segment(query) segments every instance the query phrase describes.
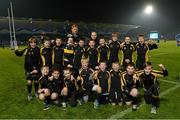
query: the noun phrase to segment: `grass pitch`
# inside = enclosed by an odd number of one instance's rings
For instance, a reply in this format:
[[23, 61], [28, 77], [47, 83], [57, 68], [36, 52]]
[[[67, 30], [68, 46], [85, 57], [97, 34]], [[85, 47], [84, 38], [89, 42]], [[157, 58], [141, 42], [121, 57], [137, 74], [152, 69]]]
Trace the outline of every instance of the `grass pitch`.
[[[87, 103], [82, 106], [78, 106], [73, 108], [68, 106], [65, 110], [60, 107], [55, 106], [51, 106], [48, 111], [43, 111], [43, 102], [38, 100], [34, 97], [32, 101], [28, 102], [27, 99], [26, 83], [23, 66], [24, 62], [24, 57], [19, 57], [15, 56], [14, 52], [7, 48], [3, 49], [0, 49], [0, 118], [11, 118], [9, 119], [15, 118], [17, 119], [24, 118], [28, 119], [29, 118], [45, 119], [56, 118], [56, 119], [61, 118], [67, 118], [71, 119], [76, 118], [84, 119], [101, 118], [105, 119], [108, 118], [139, 118], [148, 119], [152, 118], [156, 119], [167, 118], [165, 119], [172, 118], [180, 118], [180, 113], [179, 115], [180, 107], [180, 95], [179, 93], [180, 89], [179, 84], [180, 86], [180, 65], [180, 47], [177, 47], [175, 41], [168, 42], [161, 42], [159, 45], [159, 49], [154, 50], [150, 51], [149, 55], [154, 67], [154, 69], [158, 69], [157, 64], [161, 63], [165, 65], [169, 71], [169, 76], [165, 78], [159, 80], [162, 94], [161, 98], [161, 102], [160, 106], [156, 115], [150, 114], [150, 106], [143, 104], [143, 100], [140, 104], [142, 104], [140, 108], [136, 111], [126, 111], [130, 108], [127, 106], [111, 106], [110, 104], [101, 106], [99, 110], [93, 109], [93, 103]], [[115, 117], [112, 116], [115, 115]]]

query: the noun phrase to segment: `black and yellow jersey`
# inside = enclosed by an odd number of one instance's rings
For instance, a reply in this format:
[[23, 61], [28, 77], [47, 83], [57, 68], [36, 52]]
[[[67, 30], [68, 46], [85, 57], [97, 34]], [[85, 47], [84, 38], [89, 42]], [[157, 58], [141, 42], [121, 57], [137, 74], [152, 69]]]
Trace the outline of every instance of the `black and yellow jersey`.
[[101, 87], [102, 91], [102, 93], [109, 93], [110, 91], [111, 80], [110, 79], [110, 74], [107, 70], [103, 71], [99, 70], [97, 71], [96, 71], [93, 78], [94, 84], [96, 84]]
[[64, 86], [64, 84], [63, 80], [59, 78], [60, 79], [57, 79], [53, 78], [53, 80], [49, 80], [48, 84], [48, 88], [49, 88], [51, 92], [55, 92], [60, 93]]
[[64, 49], [64, 62], [67, 62], [67, 64], [71, 64], [72, 65], [73, 64], [74, 56], [74, 46], [68, 45], [66, 45]]
[[54, 46], [52, 50], [52, 63], [53, 65], [57, 65], [61, 67], [63, 66], [64, 50], [62, 46]]
[[98, 63], [104, 61], [106, 61], [107, 63], [109, 54], [109, 49], [108, 45], [103, 45], [105, 46], [100, 45], [97, 47], [98, 53]]
[[93, 86], [92, 76], [94, 72], [91, 68], [86, 69], [82, 69], [82, 67], [79, 71], [79, 75], [77, 80], [78, 86], [79, 86], [86, 90], [86, 89], [94, 87]]
[[26, 55], [25, 56], [24, 67], [26, 71], [27, 72], [31, 72], [35, 69], [36, 70], [40, 70], [40, 51], [38, 47], [34, 48], [26, 48], [21, 51], [15, 50], [15, 54], [18, 56]]
[[137, 43], [135, 47], [136, 51], [137, 58], [136, 59], [136, 67], [140, 70], [142, 70], [145, 63], [149, 60], [148, 56], [149, 48], [148, 44], [144, 43], [143, 44]]
[[129, 59], [130, 63], [134, 62], [134, 55], [133, 57], [135, 49], [134, 45], [130, 43], [131, 44], [124, 44], [121, 48], [122, 55], [121, 60], [121, 65], [127, 64], [125, 62], [126, 59]]
[[70, 77], [70, 79], [64, 78], [64, 87], [67, 87], [69, 92], [71, 92], [76, 91], [77, 87], [77, 84], [75, 79], [71, 79]]
[[114, 62], [119, 62], [119, 59], [120, 61], [118, 54], [119, 56], [120, 47], [120, 43], [117, 41], [112, 41], [109, 45], [109, 53], [110, 51], [109, 56], [109, 60], [110, 64]]
[[159, 83], [157, 80], [158, 77], [163, 77], [168, 76], [168, 71], [166, 70], [161, 71], [153, 70], [152, 71], [149, 75], [146, 75], [144, 71], [145, 70], [140, 70], [142, 71], [137, 71], [137, 73], [139, 77], [140, 81], [142, 85], [145, 89], [149, 89], [152, 85], [156, 84], [160, 84]]
[[85, 51], [86, 51], [84, 47], [79, 47], [81, 46], [77, 45], [74, 50], [74, 66], [75, 68], [79, 68], [81, 65], [81, 59], [85, 58]]
[[52, 48], [47, 48], [43, 47], [40, 49], [41, 61], [41, 66], [45, 66], [45, 65], [50, 67], [51, 69], [52, 65]]
[[41, 85], [41, 89], [46, 88], [48, 88], [49, 79], [47, 78], [50, 76], [47, 75], [45, 76], [41, 76], [38, 81], [39, 81], [40, 85]]
[[95, 68], [98, 64], [98, 52], [96, 48], [89, 48], [91, 47], [87, 48], [87, 54], [86, 52], [87, 55], [86, 56], [89, 60], [89, 67], [93, 69], [95, 69]]
[[111, 88], [110, 86], [111, 90], [116, 91], [117, 90], [121, 90], [121, 71], [120, 70], [118, 71], [110, 70], [110, 74], [111, 86]]
[[129, 91], [133, 88], [138, 88], [140, 83], [139, 84], [139, 79], [133, 79], [135, 78], [132, 76], [136, 76], [138, 78], [138, 75], [139, 74], [135, 73], [131, 75], [129, 75], [126, 71], [122, 73], [121, 82], [121, 87], [122, 91], [126, 91], [131, 92]]

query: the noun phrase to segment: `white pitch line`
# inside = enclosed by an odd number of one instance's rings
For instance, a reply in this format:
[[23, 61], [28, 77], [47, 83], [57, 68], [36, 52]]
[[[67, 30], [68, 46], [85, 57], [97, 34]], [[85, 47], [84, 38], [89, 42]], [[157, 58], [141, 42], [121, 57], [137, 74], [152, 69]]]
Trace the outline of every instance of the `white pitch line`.
[[[123, 111], [119, 112], [118, 112], [110, 117], [109, 119], [116, 119], [124, 117], [125, 115], [131, 112], [132, 112], [132, 108], [131, 107]], [[160, 97], [161, 97], [176, 89], [180, 87], [179, 83], [178, 85], [176, 85], [172, 87], [161, 93], [160, 92]], [[143, 102], [139, 107], [139, 108], [143, 106], [144, 104], [145, 106], [145, 102]]]
[[172, 84], [178, 84], [178, 82], [166, 80], [164, 79], [158, 79], [158, 81], [160, 81]]

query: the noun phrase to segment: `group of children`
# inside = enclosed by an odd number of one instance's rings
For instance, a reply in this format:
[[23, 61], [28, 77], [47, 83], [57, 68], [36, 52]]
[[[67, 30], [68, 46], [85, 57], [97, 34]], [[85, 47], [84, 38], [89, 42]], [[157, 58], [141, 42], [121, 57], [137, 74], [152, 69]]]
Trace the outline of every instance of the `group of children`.
[[[32, 98], [32, 85], [34, 82], [35, 92], [35, 96], [41, 100], [43, 100], [45, 105], [44, 110], [48, 110], [51, 104], [55, 104], [59, 106], [65, 107], [69, 104], [71, 106], [82, 105], [89, 101], [94, 101], [94, 109], [98, 109], [100, 105], [110, 103], [113, 105], [124, 105], [122, 104], [132, 105], [132, 109], [136, 111], [138, 104], [138, 92], [141, 87], [144, 91], [144, 98], [147, 103], [152, 105], [151, 113], [156, 113], [156, 109], [159, 104], [159, 84], [157, 80], [157, 76], [167, 76], [168, 72], [164, 66], [160, 64], [161, 71], [153, 70], [150, 62], [147, 62], [148, 58], [147, 54], [150, 49], [157, 48], [157, 46], [154, 42], [145, 42], [143, 35], [138, 35], [138, 43], [132, 43], [130, 35], [125, 36], [124, 41], [120, 43], [118, 40], [118, 34], [113, 32], [111, 41], [106, 42], [104, 38], [100, 38], [98, 42], [91, 38], [87, 43], [84, 39], [80, 38], [76, 40], [71, 36], [67, 38], [67, 43], [63, 43], [63, 40], [59, 37], [56, 38], [55, 43], [51, 43], [47, 36], [43, 40], [43, 46], [39, 49], [36, 38], [32, 36], [28, 41], [28, 47], [21, 51], [18, 50], [18, 47], [15, 48], [15, 55], [20, 56], [25, 55], [25, 70], [27, 83], [28, 97], [29, 102]], [[93, 35], [96, 32], [92, 32]]]

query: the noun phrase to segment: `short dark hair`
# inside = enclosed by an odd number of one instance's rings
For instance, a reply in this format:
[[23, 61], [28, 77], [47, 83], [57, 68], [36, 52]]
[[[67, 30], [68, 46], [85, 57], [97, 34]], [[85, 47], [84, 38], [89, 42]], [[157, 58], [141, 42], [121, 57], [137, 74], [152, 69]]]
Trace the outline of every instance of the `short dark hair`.
[[135, 67], [135, 66], [133, 62], [129, 63], [128, 62], [127, 67], [129, 66], [131, 67]]
[[152, 63], [148, 61], [144, 64], [143, 68], [147, 68], [145, 67], [150, 66], [152, 67]]
[[55, 40], [56, 39], [61, 39], [62, 41], [62, 37], [60, 36], [56, 36]]
[[112, 35], [112, 37], [118, 37], [119, 36], [119, 32], [113, 32]]
[[52, 68], [51, 71], [52, 73], [57, 72], [61, 73], [59, 72], [61, 71], [57, 68]]
[[72, 24], [71, 29], [76, 28], [74, 27], [78, 28], [78, 25], [76, 24]]
[[46, 36], [44, 38], [44, 43], [46, 41], [50, 41], [50, 38]]
[[124, 38], [129, 37], [131, 40], [131, 36], [128, 34], [126, 34]]
[[79, 41], [84, 41], [85, 43], [85, 38], [81, 37], [80, 39], [79, 37]]
[[71, 68], [67, 67], [65, 67], [63, 71], [67, 71], [71, 72]]
[[141, 37], [143, 37], [144, 39], [145, 35], [144, 34], [140, 34], [139, 33], [138, 38]]
[[100, 36], [99, 39], [100, 40], [101, 39], [105, 39], [105, 37], [104, 36]]
[[106, 61], [103, 61], [99, 62], [99, 66], [101, 63], [105, 63], [107, 66], [107, 62]]
[[114, 62], [111, 64], [119, 64], [119, 62]]

